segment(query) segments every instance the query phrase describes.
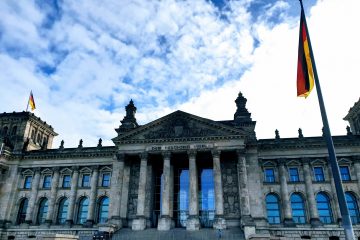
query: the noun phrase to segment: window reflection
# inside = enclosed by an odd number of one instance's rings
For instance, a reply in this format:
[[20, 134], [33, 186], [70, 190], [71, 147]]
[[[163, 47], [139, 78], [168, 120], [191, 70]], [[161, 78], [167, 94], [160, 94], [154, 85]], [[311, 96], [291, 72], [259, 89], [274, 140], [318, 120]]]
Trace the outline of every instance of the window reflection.
[[185, 227], [186, 227], [186, 221], [188, 216], [189, 198], [189, 171], [188, 169], [184, 169], [179, 171], [179, 186], [178, 205], [178, 218], [180, 226]]
[[199, 204], [201, 209], [200, 214], [200, 221], [202, 226], [205, 227], [212, 227], [215, 213], [215, 207], [214, 190], [214, 186], [213, 169], [204, 169], [201, 171], [200, 182], [200, 193]]

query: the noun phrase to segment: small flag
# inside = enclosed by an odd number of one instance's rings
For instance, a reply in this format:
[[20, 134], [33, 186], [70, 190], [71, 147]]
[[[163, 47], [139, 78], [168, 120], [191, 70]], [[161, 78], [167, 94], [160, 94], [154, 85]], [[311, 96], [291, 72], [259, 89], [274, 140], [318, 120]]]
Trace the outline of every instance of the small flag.
[[310, 40], [308, 34], [307, 30], [307, 26], [304, 11], [302, 8], [301, 13], [300, 26], [299, 43], [298, 56], [297, 79], [297, 96], [306, 98], [310, 93], [313, 88], [314, 84], [314, 74], [312, 64], [314, 62], [311, 57], [309, 43]]
[[33, 109], [36, 109], [34, 98], [31, 90], [29, 100], [29, 104], [32, 112], [33, 111], [35, 110]]

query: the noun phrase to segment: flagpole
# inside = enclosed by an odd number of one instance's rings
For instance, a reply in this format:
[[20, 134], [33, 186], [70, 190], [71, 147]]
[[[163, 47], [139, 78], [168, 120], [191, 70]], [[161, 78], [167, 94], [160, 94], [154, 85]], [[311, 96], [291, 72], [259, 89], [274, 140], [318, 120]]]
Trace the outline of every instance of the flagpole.
[[[331, 167], [333, 176], [339, 205], [342, 218], [342, 223], [344, 228], [345, 236], [345, 240], [355, 240], [354, 232], [349, 213], [342, 184], [342, 179], [341, 181], [340, 173], [333, 142], [327, 117], [326, 111], [322, 95], [320, 84], [318, 77], [317, 72], [315, 61], [313, 54], [310, 38], [308, 31], [307, 24], [305, 24], [306, 32], [308, 38], [308, 42], [314, 75], [315, 86], [316, 86], [319, 104], [323, 123], [324, 129], [324, 134], [328, 150], [329, 156], [329, 160]], [[300, 1], [301, 9], [305, 15], [305, 13], [303, 6], [302, 0], [298, 0]]]

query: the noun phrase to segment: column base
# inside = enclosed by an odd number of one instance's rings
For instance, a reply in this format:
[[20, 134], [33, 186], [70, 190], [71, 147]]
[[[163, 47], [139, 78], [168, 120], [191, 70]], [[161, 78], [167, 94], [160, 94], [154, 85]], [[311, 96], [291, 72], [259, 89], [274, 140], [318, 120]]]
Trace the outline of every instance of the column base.
[[117, 229], [119, 229], [123, 227], [123, 222], [121, 218], [119, 217], [121, 216], [112, 216], [111, 219], [108, 220], [108, 223], [114, 225], [116, 225]]
[[311, 217], [310, 222], [313, 227], [318, 227], [323, 226], [323, 223], [318, 219], [320, 218], [312, 218]]
[[253, 219], [251, 215], [242, 215], [241, 218], [241, 225], [242, 227], [249, 226], [255, 226], [254, 220]]
[[132, 230], [138, 231], [141, 230], [145, 230], [146, 228], [146, 218], [143, 216], [138, 216], [136, 220], [135, 218], [132, 222]]
[[88, 228], [92, 228], [94, 224], [94, 220], [89, 220], [89, 218], [84, 224], [83, 223], [84, 227]]
[[52, 220], [46, 219], [45, 221], [45, 225], [48, 227], [50, 227], [51, 223], [52, 225]]
[[294, 219], [285, 218], [283, 223], [285, 227], [295, 227], [296, 225], [293, 220]]
[[74, 220], [66, 220], [65, 224], [70, 227], [72, 226], [74, 222], [72, 221]]
[[170, 216], [164, 215], [166, 216], [161, 216], [160, 220], [159, 218], [157, 229], [161, 231], [167, 231], [171, 229], [172, 227], [172, 218], [171, 220]]
[[198, 230], [200, 229], [200, 225], [199, 216], [197, 215], [189, 215], [189, 216], [186, 222], [186, 230], [190, 230], [190, 231], [194, 230]]
[[216, 229], [226, 229], [226, 221], [223, 217], [222, 215], [219, 215], [215, 216], [215, 218], [213, 224], [213, 228]]

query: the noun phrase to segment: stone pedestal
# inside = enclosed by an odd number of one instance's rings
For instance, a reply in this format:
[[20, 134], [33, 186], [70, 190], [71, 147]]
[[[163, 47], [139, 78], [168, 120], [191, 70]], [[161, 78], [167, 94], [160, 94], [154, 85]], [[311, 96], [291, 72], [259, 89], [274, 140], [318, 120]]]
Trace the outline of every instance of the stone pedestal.
[[216, 216], [214, 220], [213, 227], [215, 229], [226, 229], [226, 222], [224, 218], [222, 217], [224, 216]]
[[172, 221], [170, 217], [171, 216], [161, 216], [161, 217], [158, 222], [158, 226], [157, 229], [161, 231], [166, 231], [171, 229], [172, 227]]
[[311, 217], [310, 222], [313, 227], [318, 227], [323, 226], [323, 224], [320, 220], [319, 218], [312, 218]]
[[138, 217], [138, 218], [133, 220], [132, 223], [132, 230], [133, 230], [137, 231], [146, 229], [146, 220], [144, 216], [140, 216], [142, 217]]
[[[244, 232], [245, 239], [262, 239], [260, 238], [251, 238], [249, 237], [254, 237], [256, 234], [256, 230], [255, 226], [244, 226], [243, 230]], [[267, 239], [269, 239], [268, 237]]]
[[283, 224], [284, 222], [284, 226], [287, 227], [296, 227], [296, 225], [293, 220], [292, 218], [285, 218]]
[[196, 216], [189, 216], [186, 223], [186, 230], [199, 230], [200, 228], [200, 223], [199, 218], [196, 214]]
[[111, 225], [115, 225], [117, 229], [121, 228], [123, 227], [123, 223], [122, 219], [118, 216], [113, 216], [109, 221], [109, 222]]

